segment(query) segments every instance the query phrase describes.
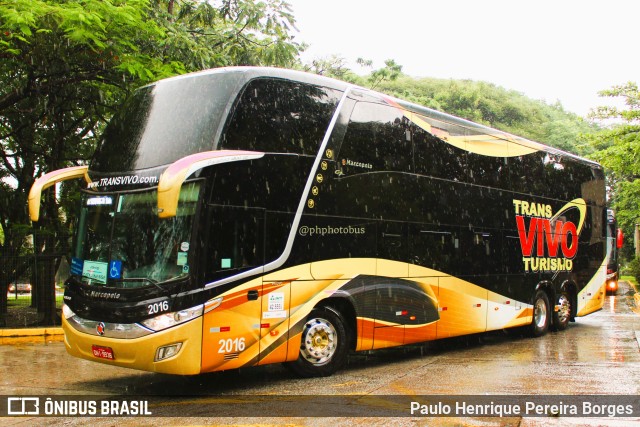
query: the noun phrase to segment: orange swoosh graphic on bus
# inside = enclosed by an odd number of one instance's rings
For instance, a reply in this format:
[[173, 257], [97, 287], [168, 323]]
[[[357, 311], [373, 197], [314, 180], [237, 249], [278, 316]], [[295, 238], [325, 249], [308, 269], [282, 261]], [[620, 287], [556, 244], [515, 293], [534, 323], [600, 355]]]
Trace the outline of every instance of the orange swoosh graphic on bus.
[[260, 287], [260, 285], [242, 289], [224, 296], [224, 299], [220, 306], [219, 310], [222, 310], [234, 308], [246, 302], [247, 300], [247, 293], [253, 290], [258, 292], [258, 296], [261, 297], [292, 282], [297, 279], [291, 279], [291, 280], [274, 283], [266, 283]]

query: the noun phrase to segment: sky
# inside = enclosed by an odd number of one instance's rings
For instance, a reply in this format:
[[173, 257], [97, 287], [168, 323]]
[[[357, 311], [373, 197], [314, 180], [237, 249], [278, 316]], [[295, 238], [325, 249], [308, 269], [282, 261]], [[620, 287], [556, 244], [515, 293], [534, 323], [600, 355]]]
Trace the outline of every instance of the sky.
[[485, 81], [552, 104], [559, 101], [565, 110], [584, 116], [594, 107], [617, 102], [597, 95], [599, 91], [631, 81], [640, 83], [640, 1], [632, 0], [397, 0], [285, 0], [292, 6], [297, 28], [295, 41], [308, 43], [309, 47], [302, 57], [304, 62], [336, 55], [345, 59], [352, 69], [359, 74], [368, 73], [354, 64], [357, 58], [372, 59], [374, 68], [384, 67], [384, 60], [392, 59], [402, 66], [404, 73], [414, 77], [429, 77]]

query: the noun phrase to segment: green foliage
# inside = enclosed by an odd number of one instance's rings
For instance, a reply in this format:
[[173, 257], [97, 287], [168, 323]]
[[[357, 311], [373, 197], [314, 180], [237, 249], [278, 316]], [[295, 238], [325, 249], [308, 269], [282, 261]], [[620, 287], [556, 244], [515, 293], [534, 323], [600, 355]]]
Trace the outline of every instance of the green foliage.
[[640, 258], [633, 258], [626, 266], [625, 270], [625, 274], [627, 274], [634, 277], [636, 281], [640, 280]]
[[[595, 150], [592, 156], [605, 167], [610, 188], [609, 194], [611, 205], [616, 211], [617, 223], [623, 230], [626, 236], [633, 236], [634, 226], [640, 219], [640, 92], [636, 83], [630, 82], [600, 92], [601, 97], [622, 98], [624, 108], [607, 106], [596, 108], [590, 115], [592, 119], [610, 124], [599, 131], [586, 134], [583, 139]], [[632, 250], [631, 244], [626, 244], [622, 253], [630, 258]]]
[[310, 64], [300, 64], [296, 67], [304, 71], [337, 79], [352, 83], [356, 83], [363, 78], [357, 75], [350, 69], [348, 67], [345, 59], [336, 55], [329, 56], [331, 57], [313, 59]]
[[[397, 80], [401, 75], [402, 66], [398, 64], [393, 60], [390, 59], [385, 61], [385, 67], [372, 71], [366, 79], [368, 87], [375, 90], [375, 89], [386, 82], [391, 82]], [[372, 68], [372, 61], [361, 58], [357, 58], [357, 62], [360, 66]]]
[[[301, 46], [297, 45], [290, 34], [294, 24], [289, 5], [282, 0], [219, 0], [215, 1], [189, 0], [6, 0], [0, 3], [0, 177], [0, 227], [5, 235], [0, 250], [2, 254], [16, 254], [25, 248], [30, 227], [26, 209], [28, 192], [36, 177], [48, 171], [86, 162], [92, 154], [108, 119], [134, 88], [164, 77], [205, 68], [232, 65], [266, 65], [289, 66], [294, 64]], [[43, 196], [40, 226], [49, 230], [41, 235], [55, 235], [55, 243], [36, 242], [36, 249], [67, 253], [64, 235], [69, 232], [71, 216], [61, 215], [60, 205], [66, 210], [73, 204], [74, 184], [65, 183], [57, 201], [50, 189]]]
[[356, 74], [348, 67], [345, 59], [336, 55], [332, 56], [313, 60], [310, 64], [298, 64], [297, 67], [301, 70], [342, 80], [357, 85], [374, 89], [385, 82], [393, 81], [400, 77], [402, 66], [398, 64], [393, 60], [389, 60], [385, 61], [385, 66], [379, 69], [373, 70], [373, 61], [360, 58], [356, 61], [359, 66], [372, 69], [369, 75], [364, 77]]
[[[112, 108], [126, 96], [129, 82], [142, 77], [147, 81], [160, 76], [174, 74], [175, 70], [141, 51], [135, 41], [165, 37], [162, 28], [147, 19], [149, 9], [145, 0], [69, 0], [65, 1], [13, 0], [0, 3], [0, 157], [0, 175], [6, 179], [0, 189], [0, 221], [5, 237], [1, 248], [3, 254], [17, 255], [25, 250], [30, 226], [26, 212], [27, 194], [35, 178], [48, 171], [89, 159], [106, 118], [111, 114]], [[67, 219], [59, 214], [49, 191], [45, 196], [43, 207], [49, 220], [43, 224], [51, 235], [64, 235], [69, 226]], [[51, 240], [47, 249], [52, 252], [64, 249], [65, 240], [61, 239], [55, 245]], [[132, 75], [126, 67], [152, 70], [148, 73]]]
[[[592, 145], [586, 143], [582, 135], [596, 131], [598, 127], [575, 114], [565, 111], [560, 104], [549, 105], [541, 101], [530, 99], [519, 92], [502, 88], [490, 83], [467, 80], [454, 80], [430, 78], [414, 78], [401, 73], [402, 67], [393, 60], [387, 60], [383, 68], [371, 71], [369, 75], [363, 77], [355, 74], [347, 67], [345, 59], [337, 56], [315, 60], [310, 65], [302, 66], [303, 70], [340, 79], [362, 86], [366, 86], [411, 102], [454, 115], [576, 154], [587, 156], [594, 151]], [[372, 67], [372, 61], [358, 58], [357, 63], [363, 67]]]
[[602, 106], [597, 108], [591, 113], [591, 117], [595, 119], [605, 120], [612, 119], [620, 119], [626, 123], [631, 123], [640, 124], [640, 92], [637, 83], [633, 82], [628, 82], [624, 85], [618, 85], [608, 89], [600, 91], [599, 95], [603, 97], [618, 98], [622, 98], [627, 109], [620, 109], [616, 107], [608, 106]]
[[[26, 260], [20, 266], [9, 262], [8, 256], [29, 253], [68, 254], [72, 215], [78, 188], [78, 183], [63, 184], [57, 200], [53, 189], [44, 192], [41, 207], [43, 213], [36, 229], [32, 229], [27, 214], [27, 195], [35, 179], [46, 172], [86, 162], [92, 154], [106, 123], [114, 111], [134, 88], [161, 78], [190, 71], [225, 65], [292, 65], [300, 48], [288, 33], [294, 22], [287, 4], [281, 0], [222, 0], [214, 1], [190, 0], [5, 0], [0, 3], [0, 226], [4, 236], [0, 244], [0, 295], [4, 294], [7, 284], [27, 270]], [[53, 282], [56, 267], [49, 256], [37, 269], [38, 286]], [[6, 299], [0, 296], [0, 325], [5, 324]], [[55, 317], [49, 305], [43, 303], [45, 320]]]
[[290, 32], [294, 25], [294, 20], [289, 4], [282, 0], [255, 1], [251, 0], [222, 0], [207, 2], [200, 0], [152, 0], [153, 5], [152, 17], [166, 32], [167, 37], [158, 41], [154, 48], [159, 56], [165, 61], [176, 61], [183, 65], [186, 71], [234, 65], [271, 65], [284, 67], [293, 65], [302, 46], [294, 42]]

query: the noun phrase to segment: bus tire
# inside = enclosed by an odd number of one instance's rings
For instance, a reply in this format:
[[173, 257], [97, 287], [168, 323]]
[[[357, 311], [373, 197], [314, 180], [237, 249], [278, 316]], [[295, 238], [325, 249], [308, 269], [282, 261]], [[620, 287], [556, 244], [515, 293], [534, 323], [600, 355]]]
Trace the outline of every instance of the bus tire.
[[339, 312], [330, 307], [316, 307], [310, 313], [303, 328], [299, 355], [297, 360], [288, 365], [298, 375], [304, 377], [321, 377], [331, 375], [343, 366], [346, 361], [348, 350], [348, 342], [344, 319]]
[[538, 290], [535, 295], [533, 306], [533, 317], [531, 327], [531, 335], [534, 337], [538, 337], [544, 335], [549, 329], [551, 321], [551, 313], [550, 306], [547, 294], [543, 290]]
[[568, 326], [572, 316], [572, 311], [571, 296], [566, 292], [560, 292], [557, 297], [556, 306], [558, 306], [558, 311], [553, 310], [553, 326], [554, 330], [559, 331], [565, 330]]

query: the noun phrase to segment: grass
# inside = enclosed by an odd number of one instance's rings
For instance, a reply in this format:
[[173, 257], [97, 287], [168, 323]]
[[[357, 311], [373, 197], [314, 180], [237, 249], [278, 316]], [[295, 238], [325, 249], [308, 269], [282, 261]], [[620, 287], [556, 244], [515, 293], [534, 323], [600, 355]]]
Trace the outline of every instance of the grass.
[[36, 308], [31, 307], [32, 298], [32, 294], [18, 294], [17, 299], [15, 294], [9, 294], [7, 301], [7, 313], [5, 317], [5, 323], [2, 327], [11, 328], [40, 327], [41, 326], [60, 326], [60, 315], [63, 299], [63, 295], [56, 295], [56, 311], [55, 316], [56, 320], [44, 320], [42, 313], [39, 313]]
[[[9, 309], [13, 307], [29, 307], [31, 304], [31, 294], [18, 294], [17, 299], [15, 294], [9, 294], [7, 300], [7, 306]], [[63, 295], [56, 295], [56, 307], [61, 308], [63, 300]]]
[[633, 276], [626, 276], [624, 275], [620, 277], [620, 280], [627, 281], [633, 285], [636, 291], [636, 292], [640, 292], [640, 288], [639, 288], [637, 279]]

